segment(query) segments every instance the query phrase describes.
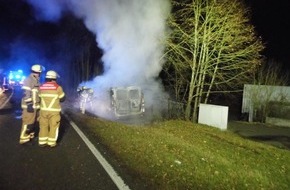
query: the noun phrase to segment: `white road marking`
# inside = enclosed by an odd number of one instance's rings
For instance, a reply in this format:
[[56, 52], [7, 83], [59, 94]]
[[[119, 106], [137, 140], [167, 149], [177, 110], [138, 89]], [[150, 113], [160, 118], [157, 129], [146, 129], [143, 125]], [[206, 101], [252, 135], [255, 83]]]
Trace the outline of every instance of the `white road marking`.
[[14, 93], [14, 92], [13, 90], [11, 94], [0, 107], [0, 109], [3, 109], [4, 107], [8, 102], [8, 100], [9, 102], [11, 98]]
[[120, 190], [130, 190], [130, 188], [126, 185], [122, 179], [116, 172], [113, 168], [106, 160], [101, 154], [89, 140], [79, 128], [65, 113], [62, 114], [66, 117], [70, 124], [75, 130], [86, 144], [93, 154], [97, 159], [100, 163], [111, 178], [118, 188]]

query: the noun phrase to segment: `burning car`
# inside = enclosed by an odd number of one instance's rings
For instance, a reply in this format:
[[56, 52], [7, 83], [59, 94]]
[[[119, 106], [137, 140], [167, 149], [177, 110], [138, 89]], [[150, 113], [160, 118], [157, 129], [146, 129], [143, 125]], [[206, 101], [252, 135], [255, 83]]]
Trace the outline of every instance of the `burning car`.
[[140, 87], [136, 86], [129, 86], [127, 87], [116, 87], [110, 88], [111, 107], [116, 117], [117, 116], [118, 117], [136, 115], [142, 115], [145, 111], [145, 105], [144, 96], [142, 91]]

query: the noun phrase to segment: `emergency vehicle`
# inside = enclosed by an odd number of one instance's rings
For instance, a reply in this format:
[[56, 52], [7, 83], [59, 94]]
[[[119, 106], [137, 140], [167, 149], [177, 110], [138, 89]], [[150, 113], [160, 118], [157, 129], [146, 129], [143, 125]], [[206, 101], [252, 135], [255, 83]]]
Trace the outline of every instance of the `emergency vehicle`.
[[23, 80], [24, 82], [25, 77], [22, 70], [17, 70], [15, 71], [10, 71], [8, 75], [8, 84], [11, 86], [22, 86], [23, 84]]

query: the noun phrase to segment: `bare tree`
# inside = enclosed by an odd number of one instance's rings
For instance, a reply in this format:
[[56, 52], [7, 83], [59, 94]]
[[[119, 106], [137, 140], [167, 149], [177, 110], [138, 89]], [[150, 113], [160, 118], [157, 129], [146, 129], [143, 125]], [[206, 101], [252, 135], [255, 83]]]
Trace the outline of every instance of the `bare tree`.
[[259, 85], [266, 85], [283, 86], [287, 86], [289, 78], [289, 74], [284, 72], [280, 63], [272, 59], [265, 64], [261, 65], [257, 71], [257, 72], [254, 79], [254, 84]]
[[170, 74], [168, 84], [171, 84], [175, 90], [177, 99], [186, 102], [185, 118], [196, 121], [198, 108], [200, 103], [207, 103], [210, 94], [220, 92], [226, 92], [240, 90], [242, 89], [242, 85], [251, 79], [256, 67], [261, 64], [261, 58], [260, 53], [264, 48], [262, 40], [255, 35], [254, 27], [250, 24], [248, 11], [243, 3], [239, 0], [187, 0], [184, 4], [173, 0], [174, 11], [168, 23], [171, 29], [166, 42], [167, 48], [165, 56], [167, 60], [164, 69], [165, 73]]

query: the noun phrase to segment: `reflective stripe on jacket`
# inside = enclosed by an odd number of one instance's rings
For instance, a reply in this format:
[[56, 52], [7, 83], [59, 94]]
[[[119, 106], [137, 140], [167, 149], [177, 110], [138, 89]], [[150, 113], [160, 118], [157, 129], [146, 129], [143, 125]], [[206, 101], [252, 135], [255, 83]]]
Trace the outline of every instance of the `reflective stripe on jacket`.
[[33, 108], [37, 108], [41, 107], [39, 105], [40, 100], [38, 96], [38, 92], [40, 84], [39, 82], [39, 78], [38, 78], [32, 74], [31, 74], [24, 80], [22, 88], [24, 91], [24, 95], [21, 102], [21, 107], [23, 108], [27, 108], [27, 104], [33, 104]]
[[39, 91], [39, 96], [41, 99], [40, 111], [41, 110], [45, 111], [49, 111], [60, 112], [61, 110], [60, 99], [64, 97], [65, 95], [61, 86], [59, 86], [56, 82], [52, 81], [53, 82], [47, 82], [41, 85]]

